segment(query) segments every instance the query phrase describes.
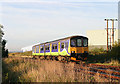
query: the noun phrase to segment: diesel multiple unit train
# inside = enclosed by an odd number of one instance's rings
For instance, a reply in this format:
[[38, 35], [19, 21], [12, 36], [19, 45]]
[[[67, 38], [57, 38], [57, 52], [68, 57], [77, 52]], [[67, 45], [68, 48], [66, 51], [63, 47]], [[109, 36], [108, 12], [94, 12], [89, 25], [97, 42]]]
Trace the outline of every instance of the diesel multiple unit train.
[[68, 61], [72, 60], [77, 61], [82, 60], [86, 60], [88, 55], [88, 38], [83, 36], [69, 36], [71, 37], [67, 37], [65, 38], [52, 41], [39, 44], [40, 45], [35, 45], [32, 47], [32, 51], [33, 57], [37, 58], [36, 57], [43, 59], [56, 59], [60, 61], [64, 60]]

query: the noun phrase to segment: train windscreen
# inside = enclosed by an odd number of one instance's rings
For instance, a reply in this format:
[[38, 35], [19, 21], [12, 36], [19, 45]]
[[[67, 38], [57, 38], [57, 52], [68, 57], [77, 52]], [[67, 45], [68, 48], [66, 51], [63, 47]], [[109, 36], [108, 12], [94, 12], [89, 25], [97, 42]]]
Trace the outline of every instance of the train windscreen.
[[84, 47], [88, 46], [88, 40], [87, 39], [83, 39], [83, 45]]
[[82, 39], [77, 39], [77, 47], [81, 47], [82, 45]]
[[72, 39], [71, 42], [71, 47], [76, 47], [76, 39]]
[[72, 38], [71, 41], [71, 47], [87, 47], [88, 45], [88, 39], [86, 38]]

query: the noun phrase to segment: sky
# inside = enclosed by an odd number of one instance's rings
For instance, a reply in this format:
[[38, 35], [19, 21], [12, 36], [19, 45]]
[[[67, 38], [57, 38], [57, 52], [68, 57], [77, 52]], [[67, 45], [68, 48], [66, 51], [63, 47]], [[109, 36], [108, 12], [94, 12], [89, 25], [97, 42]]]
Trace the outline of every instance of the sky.
[[38, 43], [42, 43], [48, 41], [50, 41], [74, 35], [82, 35], [86, 36], [86, 31], [91, 30], [105, 29], [106, 25], [106, 22], [103, 20], [106, 18], [117, 18], [118, 16], [118, 1], [120, 0], [0, 0], [0, 25], [1, 23], [4, 27], [3, 31], [4, 31], [5, 34], [2, 38], [7, 40], [7, 44], [6, 49], [7, 47], [9, 51], [19, 51], [24, 47]]

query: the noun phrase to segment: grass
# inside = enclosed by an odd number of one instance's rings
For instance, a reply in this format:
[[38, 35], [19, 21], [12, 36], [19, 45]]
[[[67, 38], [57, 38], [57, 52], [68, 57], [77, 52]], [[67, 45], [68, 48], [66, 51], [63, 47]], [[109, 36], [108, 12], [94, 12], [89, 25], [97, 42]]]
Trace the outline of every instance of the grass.
[[32, 51], [27, 51], [25, 52], [21, 52], [9, 53], [10, 58], [11, 57], [15, 57], [26, 56], [32, 56]]
[[[80, 71], [81, 72], [76, 71], [79, 67], [83, 67], [84, 66], [80, 65], [79, 66], [75, 64], [70, 62], [68, 63], [61, 63], [57, 61], [45, 60], [41, 60], [37, 59], [35, 60], [31, 59], [15, 58], [4, 58], [3, 61], [3, 67], [2, 65], [3, 73], [3, 81], [4, 83], [11, 82], [112, 82], [108, 79], [99, 77], [99, 75], [97, 74], [93, 76], [82, 72]], [[88, 71], [86, 67], [85, 72], [87, 72]], [[75, 71], [75, 69], [77, 66], [78, 68]]]

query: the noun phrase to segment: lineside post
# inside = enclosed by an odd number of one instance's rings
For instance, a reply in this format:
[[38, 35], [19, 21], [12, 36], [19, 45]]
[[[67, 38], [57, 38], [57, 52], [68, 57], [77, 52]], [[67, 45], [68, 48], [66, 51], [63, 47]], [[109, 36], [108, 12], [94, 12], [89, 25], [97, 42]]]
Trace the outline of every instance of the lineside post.
[[106, 22], [107, 20], [107, 52], [108, 50], [108, 19], [105, 19]]
[[[115, 30], [114, 25], [114, 21], [117, 21], [117, 19], [105, 19], [106, 22], [107, 20], [107, 52], [110, 48], [111, 51], [111, 32], [110, 33], [109, 30], [110, 29], [110, 32], [111, 30], [112, 29], [112, 48], [114, 44], [114, 28]], [[108, 28], [108, 21], [112, 21], [112, 28], [110, 28]], [[110, 47], [109, 44], [109, 40], [110, 42]], [[109, 39], [109, 37], [110, 37], [110, 38]]]

